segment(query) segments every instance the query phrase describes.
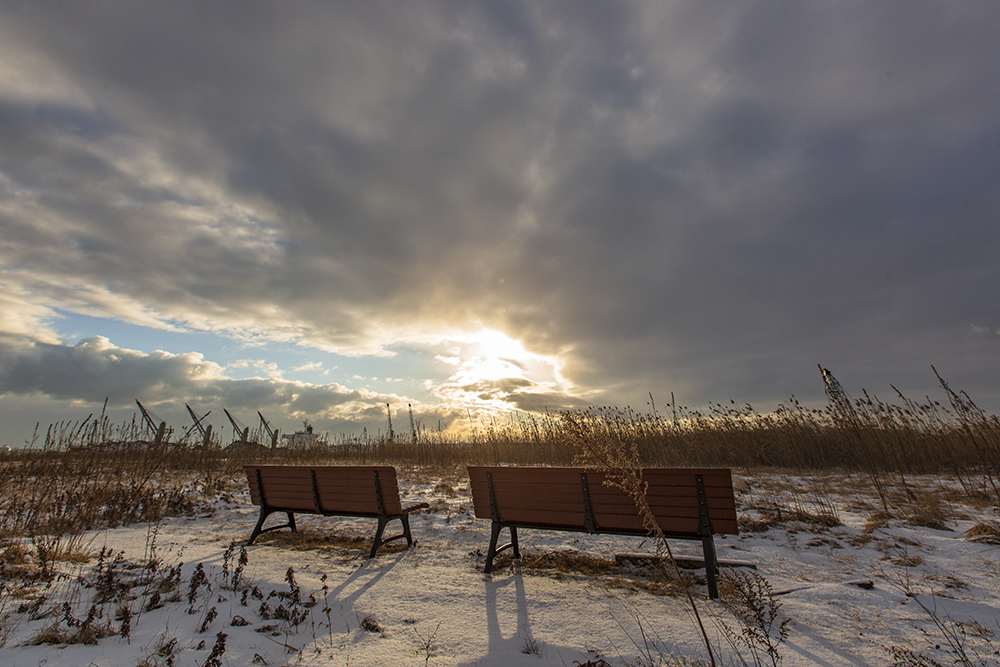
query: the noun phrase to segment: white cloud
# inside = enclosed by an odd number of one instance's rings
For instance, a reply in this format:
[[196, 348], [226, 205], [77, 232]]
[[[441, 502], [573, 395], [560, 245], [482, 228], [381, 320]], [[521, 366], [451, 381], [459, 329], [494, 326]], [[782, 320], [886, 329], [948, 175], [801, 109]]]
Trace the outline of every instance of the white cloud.
[[294, 367], [293, 370], [298, 371], [317, 371], [323, 369], [323, 363], [318, 361], [313, 361], [315, 362], [310, 362]]

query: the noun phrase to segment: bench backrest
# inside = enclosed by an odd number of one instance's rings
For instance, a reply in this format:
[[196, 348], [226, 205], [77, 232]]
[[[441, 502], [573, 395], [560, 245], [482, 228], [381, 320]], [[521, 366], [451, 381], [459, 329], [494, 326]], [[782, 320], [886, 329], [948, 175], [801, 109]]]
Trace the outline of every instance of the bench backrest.
[[[478, 518], [492, 519], [487, 472], [492, 476], [494, 495], [501, 520], [525, 526], [577, 530], [584, 532], [644, 532], [642, 520], [633, 499], [618, 488], [604, 484], [605, 473], [580, 468], [518, 467], [490, 467], [468, 466], [475, 512]], [[728, 468], [695, 469], [691, 468], [644, 468], [643, 480], [648, 483], [647, 500], [660, 527], [666, 533], [698, 535], [700, 520], [696, 476], [702, 477], [709, 519], [714, 534], [738, 534], [737, 520], [731, 472]], [[585, 472], [593, 520], [596, 525], [587, 525], [583, 478]]]
[[402, 510], [395, 469], [390, 466], [287, 466], [245, 465], [252, 502], [257, 505], [265, 504], [269, 507], [286, 511], [317, 512], [317, 501], [320, 513], [339, 513], [363, 516], [379, 516], [375, 481], [377, 472], [385, 513], [391, 515], [400, 514]]

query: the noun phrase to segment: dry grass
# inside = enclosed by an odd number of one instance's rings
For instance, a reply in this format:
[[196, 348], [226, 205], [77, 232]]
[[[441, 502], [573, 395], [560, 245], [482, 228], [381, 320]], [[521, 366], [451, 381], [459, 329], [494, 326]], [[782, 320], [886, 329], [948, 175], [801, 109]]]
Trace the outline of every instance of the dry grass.
[[36, 646], [45, 644], [54, 645], [67, 645], [74, 644], [97, 645], [101, 639], [117, 634], [110, 624], [90, 624], [74, 629], [62, 628], [57, 621], [45, 628], [28, 640], [27, 644]]
[[[33, 506], [45, 507], [37, 518], [53, 532], [75, 523], [79, 515], [110, 525], [151, 519], [160, 514], [184, 511], [184, 490], [169, 484], [170, 474], [191, 473], [202, 489], [223, 492], [246, 464], [385, 464], [417, 467], [427, 479], [455, 480], [467, 464], [572, 465], [579, 452], [572, 425], [583, 422], [634, 448], [642, 466], [730, 466], [757, 472], [768, 468], [859, 473], [885, 497], [886, 504], [907, 504], [921, 487], [915, 475], [951, 473], [958, 484], [949, 494], [996, 504], [1000, 501], [1000, 419], [982, 412], [964, 392], [955, 392], [942, 380], [948, 406], [929, 399], [919, 403], [900, 394], [895, 405], [864, 392], [862, 399], [851, 399], [840, 391], [824, 409], [806, 409], [795, 398], [761, 414], [748, 404], [714, 404], [697, 411], [671, 401], [664, 415], [650, 399], [647, 411], [606, 407], [537, 416], [517, 414], [479, 426], [463, 443], [449, 440], [439, 433], [418, 432], [416, 439], [355, 438], [305, 449], [272, 449], [255, 444], [237, 449], [193, 447], [167, 438], [158, 443], [143, 442], [135, 423], [112, 428], [103, 417], [72, 424], [61, 423], [50, 426], [41, 445], [0, 458], [0, 509], [5, 510], [0, 530], [20, 534]], [[80, 500], [92, 499], [91, 506], [73, 513]], [[21, 505], [12, 499], [28, 494]], [[103, 514], [93, 507], [108, 507]]]
[[[737, 483], [741, 532], [758, 532], [776, 526], [815, 533], [810, 546], [841, 546], [830, 529], [842, 524], [837, 508], [853, 505], [868, 514], [864, 531], [847, 542], [859, 544], [882, 539], [877, 533], [893, 520], [947, 531], [959, 516], [952, 504], [979, 508], [1000, 505], [1000, 421], [981, 412], [964, 393], [953, 391], [942, 381], [950, 408], [929, 400], [919, 404], [901, 396], [897, 406], [867, 395], [846, 405], [842, 397], [823, 410], [807, 410], [793, 399], [770, 413], [759, 414], [750, 406], [716, 404], [699, 412], [671, 403], [667, 417], [650, 404], [647, 412], [605, 407], [541, 417], [517, 417], [480, 428], [467, 442], [457, 443], [421, 433], [414, 443], [377, 439], [295, 450], [194, 448], [165, 439], [158, 443], [122, 439], [128, 428], [112, 429], [104, 419], [50, 426], [42, 446], [0, 457], [0, 580], [11, 583], [0, 594], [32, 621], [54, 618], [52, 605], [38, 589], [56, 576], [55, 561], [91, 559], [84, 536], [89, 531], [203, 511], [213, 502], [245, 492], [244, 464], [386, 464], [396, 466], [405, 480], [424, 485], [433, 495], [434, 511], [453, 513], [467, 511], [444, 500], [468, 495], [465, 464], [571, 465], [577, 462], [582, 442], [594, 435], [626, 457], [610, 462], [627, 471], [649, 466], [722, 466], [742, 468], [750, 473]], [[668, 576], [661, 565], [644, 566], [568, 551], [523, 554], [519, 571], [528, 576], [593, 578], [607, 588], [676, 596], [690, 594], [690, 573]], [[147, 582], [118, 573], [119, 587], [93, 603], [108, 606], [102, 622], [50, 623], [31, 639], [37, 643], [91, 642], [117, 627], [120, 635], [127, 617], [117, 613], [121, 591], [142, 591], [133, 612], [182, 602], [179, 574], [160, 572]], [[261, 535], [259, 542], [283, 549], [329, 551], [347, 559], [362, 558], [369, 551], [373, 530], [361, 533], [306, 525], [298, 533], [282, 530]], [[738, 581], [762, 615], [745, 617], [758, 624], [780, 622], [764, 579]], [[1000, 545], [1000, 523], [984, 520], [965, 532], [964, 539]], [[894, 550], [885, 557], [900, 569], [921, 565], [921, 555]], [[803, 483], [781, 482], [786, 470], [819, 472]], [[776, 657], [777, 643], [752, 646], [768, 661]], [[430, 660], [435, 633], [420, 635], [422, 653]], [[943, 591], [961, 589], [962, 581], [940, 580]], [[153, 652], [148, 664], [167, 664], [168, 656]], [[406, 549], [401, 541], [383, 547], [387, 552]], [[510, 563], [509, 554], [500, 555], [497, 568]], [[944, 474], [953, 482], [942, 486], [937, 482]], [[9, 629], [0, 624], [0, 645]], [[934, 475], [933, 487], [923, 475]]]
[[[713, 404], [704, 410], [692, 410], [671, 401], [664, 414], [650, 401], [645, 413], [626, 408], [598, 407], [546, 416], [517, 416], [480, 426], [466, 442], [451, 442], [439, 434], [420, 433], [409, 439], [370, 438], [294, 450], [252, 446], [226, 450], [216, 445], [206, 448], [171, 441], [170, 428], [162, 440], [145, 443], [135, 423], [114, 427], [104, 417], [51, 425], [37, 446], [0, 456], [0, 560], [5, 574], [46, 574], [57, 561], [89, 558], [86, 541], [88, 532], [139, 522], [154, 523], [164, 517], [210, 511], [211, 503], [245, 489], [242, 469], [245, 464], [385, 464], [397, 466], [403, 478], [426, 485], [438, 498], [435, 508], [453, 513], [443, 499], [465, 496], [464, 464], [574, 465], [585, 441], [599, 439], [627, 452], [634, 466], [722, 466], [743, 468], [756, 480], [770, 470], [775, 484], [744, 483], [739, 487], [741, 531], [756, 532], [780, 525], [820, 533], [840, 524], [837, 507], [830, 499], [835, 488], [842, 504], [845, 489], [856, 489], [856, 508], [870, 513], [865, 531], [879, 530], [893, 517], [912, 525], [948, 529], [958, 516], [951, 505], [1000, 506], [1000, 420], [981, 411], [964, 392], [955, 392], [942, 380], [946, 406], [930, 399], [920, 403], [900, 395], [895, 405], [866, 394], [857, 401], [832, 390], [827, 408], [807, 409], [793, 398], [770, 412], [760, 414], [749, 405]], [[368, 538], [336, 533], [289, 533], [281, 531], [267, 534], [264, 541], [288, 548], [334, 548], [346, 553], [363, 550]], [[802, 488], [778, 485], [785, 470], [806, 470], [823, 475]], [[928, 489], [923, 474], [951, 477], [952, 485]], [[983, 527], [969, 539], [992, 539]], [[825, 373], [828, 389], [840, 387]], [[869, 503], [874, 491], [879, 505]]]
[[904, 518], [909, 525], [926, 527], [938, 530], [948, 531], [952, 529], [946, 524], [953, 520], [950, 510], [942, 500], [940, 494], [929, 491], [917, 491], [914, 496], [913, 500], [905, 509]]
[[887, 528], [891, 519], [891, 515], [884, 511], [880, 510], [870, 513], [865, 521], [864, 532], [867, 534]]
[[741, 532], [765, 532], [771, 528], [786, 527], [813, 532], [823, 532], [831, 528], [843, 525], [835, 510], [825, 508], [818, 511], [810, 511], [801, 506], [795, 507], [784, 507], [775, 502], [765, 505], [744, 505], [744, 511], [738, 518], [738, 524]]
[[966, 540], [994, 545], [1000, 545], [1000, 523], [993, 521], [979, 521], [963, 533]]
[[[258, 537], [255, 544], [266, 545], [296, 551], [325, 551], [334, 552], [344, 556], [366, 555], [370, 549], [374, 533], [374, 526], [370, 534], [359, 534], [333, 529], [301, 528], [294, 533], [289, 530], [279, 530], [265, 533]], [[405, 550], [405, 543], [395, 542], [382, 547], [379, 553], [388, 553]]]
[[[746, 664], [778, 666], [781, 662], [780, 647], [787, 639], [789, 619], [780, 612], [781, 605], [767, 579], [754, 570], [726, 570], [721, 573], [720, 599], [724, 608], [737, 623], [737, 627], [732, 627], [723, 616], [717, 616], [715, 620], [730, 648]], [[743, 648], [747, 650], [748, 656], [743, 656]]]
[[[618, 569], [615, 560], [598, 556], [588, 555], [572, 550], [561, 550], [550, 552], [523, 552], [520, 561], [520, 569], [523, 574], [532, 574], [559, 575], [576, 574], [589, 577], [607, 575]], [[511, 562], [509, 554], [505, 553], [496, 559], [496, 562], [509, 566]]]

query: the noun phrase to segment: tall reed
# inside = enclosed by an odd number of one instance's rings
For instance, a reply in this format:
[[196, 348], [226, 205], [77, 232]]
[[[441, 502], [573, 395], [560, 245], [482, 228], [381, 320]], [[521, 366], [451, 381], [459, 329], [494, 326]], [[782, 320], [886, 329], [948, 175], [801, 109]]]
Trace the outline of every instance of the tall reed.
[[275, 449], [255, 443], [223, 448], [216, 443], [207, 448], [167, 439], [157, 445], [141, 439], [150, 437], [134, 421], [113, 426], [105, 415], [52, 425], [25, 450], [0, 456], [0, 535], [58, 535], [149, 519], [184, 510], [186, 498], [176, 475], [194, 475], [202, 480], [201, 488], [220, 489], [242, 474], [243, 465], [254, 463], [317, 464], [378, 464], [450, 468], [471, 464], [572, 465], [579, 452], [577, 423], [587, 422], [634, 448], [641, 466], [724, 466], [755, 470], [766, 467], [803, 470], [863, 472], [871, 479], [887, 512], [890, 486], [914, 498], [910, 480], [920, 474], [951, 473], [969, 495], [1000, 504], [1000, 419], [981, 410], [965, 392], [955, 391], [938, 376], [948, 401], [944, 405], [930, 398], [914, 400], [897, 391], [897, 402], [887, 402], [865, 392], [855, 400], [839, 389], [824, 408], [806, 408], [794, 396], [770, 412], [758, 412], [749, 404], [713, 403], [702, 409], [691, 409], [672, 401], [663, 415], [651, 400], [644, 411], [606, 406], [542, 415], [517, 414], [480, 425], [471, 436], [458, 443], [439, 432], [416, 431], [416, 437], [364, 437], [299, 449]]

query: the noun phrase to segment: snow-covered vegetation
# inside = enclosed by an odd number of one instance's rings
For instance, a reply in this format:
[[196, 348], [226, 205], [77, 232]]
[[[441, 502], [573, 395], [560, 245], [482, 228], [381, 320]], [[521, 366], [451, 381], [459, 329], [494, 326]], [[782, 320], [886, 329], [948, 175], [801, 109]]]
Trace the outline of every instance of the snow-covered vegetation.
[[[301, 451], [248, 448], [230, 452], [181, 449], [169, 442], [76, 448], [50, 442], [0, 458], [0, 664], [7, 665], [568, 665], [970, 665], [992, 665], [1000, 661], [1000, 536], [997, 476], [1000, 445], [996, 418], [978, 412], [968, 396], [949, 392], [949, 408], [932, 403], [891, 406], [871, 397], [851, 402], [833, 392], [828, 409], [813, 411], [788, 406], [763, 416], [747, 408], [716, 406], [702, 415], [672, 405], [666, 412], [595, 409], [555, 418], [486, 426], [469, 442], [385, 442]], [[680, 579], [656, 557], [651, 539], [524, 530], [519, 563], [504, 554], [492, 576], [482, 572], [490, 524], [473, 516], [465, 463], [566, 464], [582, 454], [580, 437], [633, 452], [639, 465], [732, 465], [741, 534], [715, 540], [724, 566], [721, 600], [706, 599], [703, 569], [682, 570]], [[299, 532], [270, 531], [250, 547], [242, 547], [257, 517], [241, 467], [245, 462], [388, 463], [398, 467], [402, 499], [431, 505], [411, 518], [416, 547], [395, 544], [366, 559], [376, 523], [372, 519], [298, 517]], [[701, 554], [697, 543], [673, 542], [677, 561]]]

